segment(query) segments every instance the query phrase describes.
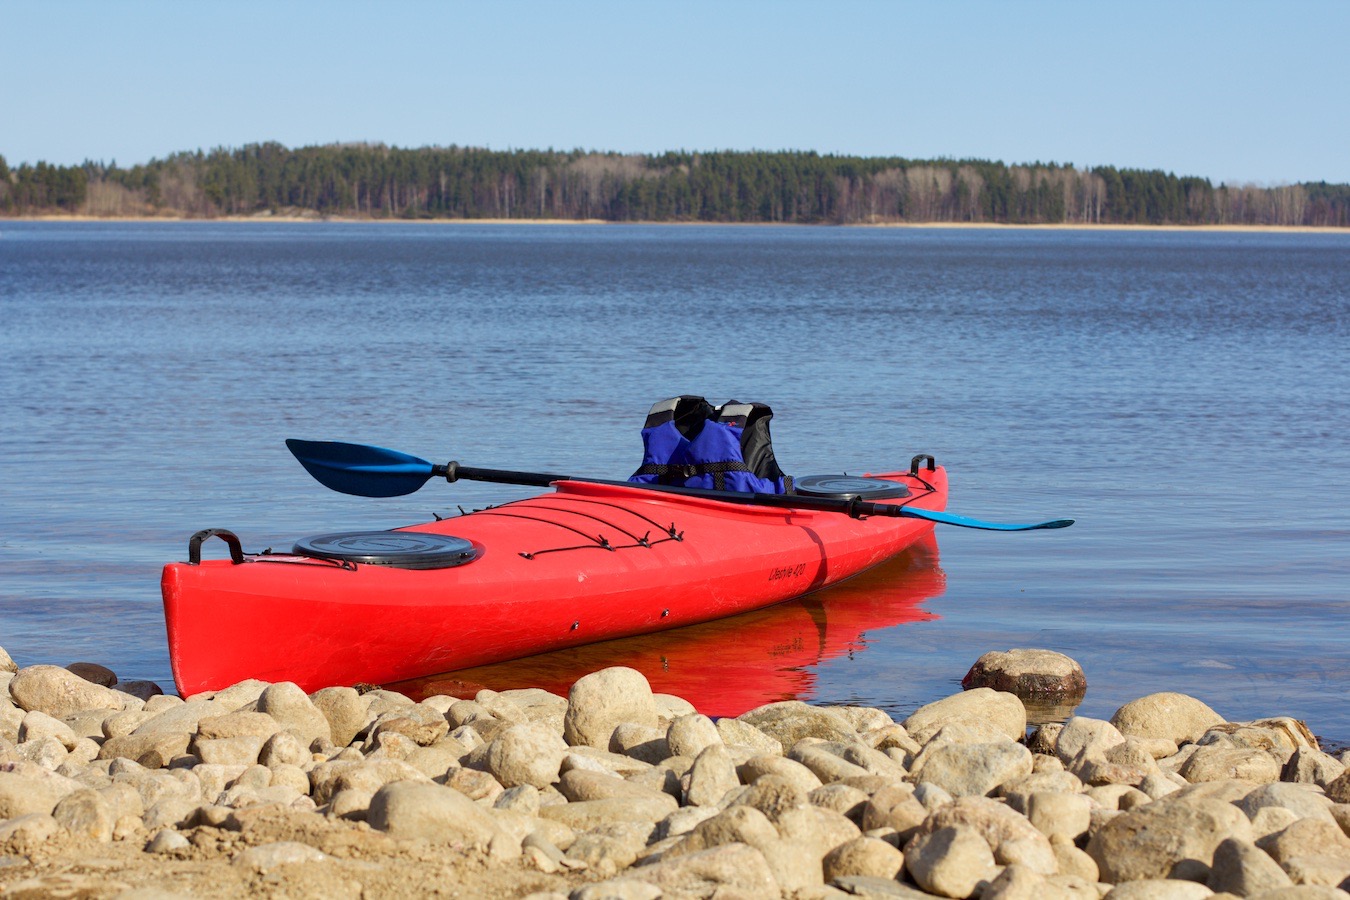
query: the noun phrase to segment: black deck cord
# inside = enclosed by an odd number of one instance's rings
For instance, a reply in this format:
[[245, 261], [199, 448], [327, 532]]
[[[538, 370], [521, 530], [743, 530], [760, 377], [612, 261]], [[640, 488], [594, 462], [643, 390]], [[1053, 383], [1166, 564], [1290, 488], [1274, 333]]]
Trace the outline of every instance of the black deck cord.
[[[915, 472], [910, 475], [910, 477], [918, 481], [926, 488], [928, 493], [935, 493], [936, 489], [927, 481], [921, 477]], [[904, 506], [920, 498], [918, 497], [913, 497], [899, 505]]]
[[586, 549], [602, 549], [612, 551], [626, 549], [645, 548], [649, 549], [658, 544], [674, 541], [680, 543], [683, 539], [683, 533], [675, 533], [673, 535], [655, 540], [650, 540], [646, 535], [638, 539], [636, 543], [627, 545], [604, 545], [592, 544], [552, 548], [536, 551], [518, 553], [522, 557], [531, 560], [543, 554]]
[[595, 500], [588, 498], [576, 497], [568, 495], [558, 494], [555, 499], [564, 500], [607, 507], [630, 514], [642, 520], [673, 537], [678, 533], [675, 525], [664, 526], [646, 515], [615, 503]]
[[638, 535], [612, 522], [595, 515], [575, 510], [552, 506], [537, 502], [529, 503], [530, 509], [544, 509], [566, 514], [581, 516], [601, 523], [621, 532], [631, 539], [637, 541], [641, 540]]
[[595, 545], [605, 548], [609, 548], [608, 540], [602, 535], [593, 535], [574, 527], [548, 519], [511, 512], [505, 512], [500, 508], [488, 510], [483, 510], [475, 514], [482, 515], [498, 515], [506, 517], [512, 517], [539, 522], [561, 528], [574, 533], [595, 542]]

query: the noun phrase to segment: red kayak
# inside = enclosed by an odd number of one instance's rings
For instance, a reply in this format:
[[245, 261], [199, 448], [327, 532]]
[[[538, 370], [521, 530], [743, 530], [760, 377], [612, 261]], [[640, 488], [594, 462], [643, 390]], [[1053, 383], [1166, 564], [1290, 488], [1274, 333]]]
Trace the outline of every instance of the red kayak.
[[[549, 493], [451, 518], [391, 531], [317, 536], [298, 543], [292, 554], [245, 554], [229, 532], [200, 532], [190, 544], [190, 562], [165, 565], [162, 582], [170, 655], [178, 692], [185, 697], [252, 678], [295, 682], [308, 692], [331, 685], [394, 682], [717, 619], [781, 603], [846, 579], [897, 555], [933, 531], [932, 519], [850, 514], [784, 496], [773, 505], [758, 505], [752, 495], [729, 502], [704, 492], [681, 493], [610, 482], [562, 480]], [[874, 503], [942, 514], [947, 500], [947, 475], [929, 459], [927, 468], [870, 476], [908, 489]], [[200, 559], [202, 541], [214, 535], [230, 543], [231, 559]]]

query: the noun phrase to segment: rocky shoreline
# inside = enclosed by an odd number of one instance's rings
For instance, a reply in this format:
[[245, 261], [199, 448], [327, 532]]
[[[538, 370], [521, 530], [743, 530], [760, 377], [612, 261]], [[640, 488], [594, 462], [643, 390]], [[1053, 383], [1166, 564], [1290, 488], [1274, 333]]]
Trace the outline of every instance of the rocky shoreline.
[[1125, 704], [1109, 721], [1078, 717], [1029, 729], [1024, 699], [1079, 688], [1023, 650], [988, 655], [967, 676], [965, 691], [929, 704], [899, 723], [877, 709], [780, 702], [713, 722], [683, 699], [654, 693], [633, 668], [606, 668], [578, 680], [567, 698], [532, 689], [413, 700], [386, 690], [330, 687], [308, 695], [294, 684], [251, 681], [183, 700], [146, 683], [120, 684], [101, 666], [16, 666], [0, 648], [0, 897], [144, 898], [265, 896], [370, 898], [418, 895], [638, 900], [654, 898], [925, 898], [1136, 900], [1217, 896], [1350, 899], [1350, 753], [1326, 754], [1304, 724], [1287, 716], [1235, 724], [1184, 693], [1156, 693]]

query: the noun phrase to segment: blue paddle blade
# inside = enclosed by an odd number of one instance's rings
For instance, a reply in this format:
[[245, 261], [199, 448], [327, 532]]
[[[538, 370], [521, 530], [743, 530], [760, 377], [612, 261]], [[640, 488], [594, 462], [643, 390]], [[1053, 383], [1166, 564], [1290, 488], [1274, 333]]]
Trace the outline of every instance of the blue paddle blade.
[[1006, 531], [1022, 531], [1065, 528], [1073, 524], [1074, 519], [1059, 519], [1029, 524], [1014, 524], [989, 522], [950, 513], [933, 511], [911, 507], [904, 507], [901, 516], [925, 519], [933, 522], [983, 530]]
[[286, 439], [287, 447], [310, 474], [323, 485], [333, 490], [357, 496], [376, 497], [402, 496], [418, 491], [434, 473], [434, 464], [420, 458], [398, 451], [373, 446], [341, 442]]

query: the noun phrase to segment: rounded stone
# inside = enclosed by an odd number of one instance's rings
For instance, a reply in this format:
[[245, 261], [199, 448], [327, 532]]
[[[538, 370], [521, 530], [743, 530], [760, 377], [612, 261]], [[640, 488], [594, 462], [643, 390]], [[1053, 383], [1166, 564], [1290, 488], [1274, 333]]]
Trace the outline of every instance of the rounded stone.
[[1205, 798], [1164, 798], [1131, 811], [1119, 813], [1093, 832], [1085, 850], [1099, 866], [1101, 879], [1110, 884], [1141, 879], [1181, 879], [1203, 881], [1208, 878], [1215, 848], [1229, 837], [1250, 841], [1253, 835], [1249, 820], [1236, 806], [1221, 800]]
[[840, 845], [826, 854], [823, 860], [823, 875], [826, 882], [845, 876], [870, 876], [895, 880], [905, 865], [902, 852], [885, 841], [872, 837], [862, 836]]
[[857, 732], [844, 716], [830, 709], [810, 706], [804, 702], [792, 700], [770, 703], [748, 711], [737, 718], [739, 722], [751, 726], [776, 741], [784, 748], [790, 748], [803, 738], [812, 737], [827, 741], [840, 741], [847, 742], [858, 740]]
[[738, 787], [740, 783], [730, 753], [723, 744], [717, 743], [709, 746], [700, 753], [689, 770], [688, 786], [685, 792], [685, 805], [698, 806], [717, 806], [728, 792]]
[[13, 673], [18, 671], [18, 667], [5, 649], [0, 646], [0, 672], [8, 672]]
[[1177, 692], [1159, 692], [1131, 701], [1118, 709], [1110, 721], [1122, 734], [1144, 738], [1166, 738], [1180, 744], [1197, 741], [1210, 727], [1225, 723], [1223, 717], [1198, 699]]
[[1326, 787], [1326, 796], [1335, 803], [1350, 803], [1350, 770], [1347, 770], [1331, 781]]
[[34, 665], [19, 670], [9, 685], [10, 694], [16, 704], [26, 711], [39, 710], [57, 718], [80, 712], [99, 709], [121, 710], [123, 701], [122, 695], [111, 689], [92, 683], [61, 667], [46, 665]]
[[586, 745], [607, 751], [613, 731], [620, 723], [628, 722], [655, 727], [658, 723], [658, 716], [650, 685], [645, 676], [629, 667], [611, 667], [584, 676], [573, 684], [568, 696], [568, 706], [564, 718], [564, 738], [570, 746]]
[[1193, 783], [1238, 779], [1259, 784], [1269, 784], [1279, 781], [1281, 764], [1268, 753], [1254, 749], [1212, 745], [1201, 747], [1185, 761], [1178, 773], [1189, 782]]
[[339, 747], [345, 747], [351, 744], [355, 737], [368, 723], [366, 705], [356, 690], [349, 687], [327, 687], [310, 695], [310, 700], [326, 718], [329, 724], [333, 743]]
[[986, 688], [973, 688], [967, 691], [935, 701], [919, 708], [901, 724], [910, 735], [921, 744], [925, 742], [944, 726], [952, 723], [992, 727], [1013, 741], [1021, 741], [1025, 737], [1027, 721], [1025, 708], [1020, 698], [1008, 692], [1001, 692]]
[[963, 689], [985, 687], [1014, 694], [1023, 699], [1043, 699], [1048, 695], [1061, 697], [1085, 694], [1087, 687], [1085, 675], [1080, 664], [1064, 654], [1044, 649], [1015, 648], [1005, 651], [991, 651], [981, 656], [961, 681]]
[[1005, 782], [1031, 774], [1033, 765], [1032, 755], [1024, 746], [1008, 741], [997, 743], [963, 744], [950, 743], [929, 745], [915, 762], [913, 777], [916, 782], [926, 782], [942, 788], [954, 797], [988, 795]]
[[116, 674], [109, 668], [95, 663], [85, 662], [77, 662], [66, 666], [67, 670], [92, 683], [105, 687], [114, 687], [118, 681]]
[[561, 737], [546, 727], [528, 723], [509, 726], [489, 743], [485, 755], [486, 769], [506, 788], [524, 785], [542, 789], [558, 780], [560, 767], [568, 749]]
[[905, 783], [883, 787], [870, 797], [863, 810], [860, 827], [868, 831], [879, 828], [889, 828], [898, 833], [900, 842], [907, 842], [927, 818], [928, 812], [914, 795], [914, 786]]
[[20, 743], [34, 741], [44, 737], [50, 737], [58, 740], [67, 751], [73, 749], [78, 739], [73, 729], [66, 723], [38, 710], [34, 710], [25, 714], [19, 724], [17, 731], [17, 736]]
[[1048, 837], [1060, 834], [1074, 841], [1089, 830], [1092, 801], [1084, 794], [1053, 791], [1037, 791], [1029, 795], [1027, 806], [1027, 818], [1036, 828]]
[[777, 775], [794, 784], [803, 795], [822, 786], [822, 781], [815, 773], [799, 762], [780, 756], [772, 755], [752, 756], [737, 767], [738, 776], [744, 784], [751, 785], [762, 777], [769, 775]]
[[89, 789], [80, 789], [66, 796], [55, 805], [52, 815], [61, 826], [73, 836], [106, 843], [112, 840], [115, 819], [111, 805], [101, 794]]
[[966, 898], [974, 894], [981, 881], [992, 879], [996, 873], [994, 856], [984, 838], [974, 829], [967, 826], [947, 826], [917, 837], [909, 844], [904, 855], [906, 867], [916, 883], [927, 892], [953, 898]]
[[164, 695], [163, 689], [157, 683], [147, 680], [133, 680], [129, 681], [119, 681], [114, 688], [121, 693], [128, 694], [143, 701], [147, 701], [152, 697]]
[[381, 787], [373, 796], [369, 807], [368, 822], [374, 828], [397, 838], [460, 841], [468, 845], [485, 847], [500, 833], [488, 812], [459, 791], [429, 782], [397, 781]]
[[1060, 730], [1056, 737], [1054, 750], [1057, 758], [1067, 766], [1071, 764], [1082, 754], [1104, 758], [1104, 754], [1108, 749], [1125, 743], [1125, 737], [1112, 723], [1097, 719], [1076, 716], [1068, 720]]
[[327, 719], [300, 687], [290, 682], [278, 682], [268, 686], [259, 694], [256, 711], [269, 715], [284, 727], [291, 730], [307, 745], [319, 738], [332, 741], [332, 730]]
[[234, 865], [241, 867], [264, 871], [283, 865], [307, 862], [323, 861], [329, 858], [317, 849], [306, 844], [293, 841], [282, 841], [265, 844], [247, 849], [234, 860]]
[[1204, 885], [1196, 882], [1170, 878], [1132, 880], [1115, 886], [1104, 896], [1110, 900], [1201, 900], [1212, 895], [1213, 891]]
[[710, 745], [723, 743], [723, 739], [716, 726], [709, 717], [698, 713], [694, 713], [676, 718], [667, 729], [666, 741], [671, 755], [680, 755], [695, 758]]

